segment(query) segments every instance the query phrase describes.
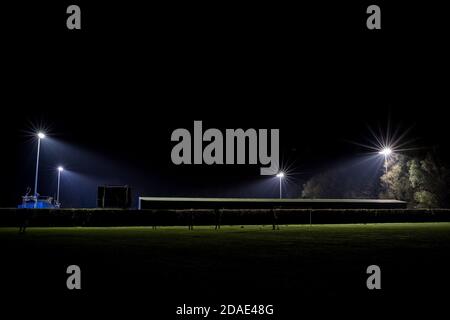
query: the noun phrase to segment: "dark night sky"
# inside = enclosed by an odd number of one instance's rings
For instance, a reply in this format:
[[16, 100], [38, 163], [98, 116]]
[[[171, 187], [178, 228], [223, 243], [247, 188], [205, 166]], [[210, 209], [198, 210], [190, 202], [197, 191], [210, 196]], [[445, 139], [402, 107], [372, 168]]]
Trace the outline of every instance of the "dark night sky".
[[[193, 120], [203, 120], [204, 128], [279, 128], [282, 160], [294, 164], [296, 174], [287, 190], [289, 197], [298, 195], [302, 183], [312, 175], [336, 164], [354, 159], [368, 151], [347, 141], [367, 142], [371, 136], [368, 127], [385, 129], [388, 117], [394, 128], [412, 128], [408, 135], [415, 147], [430, 148], [434, 146], [447, 160], [449, 147], [446, 111], [448, 104], [448, 51], [445, 41], [449, 36], [443, 19], [429, 7], [397, 6], [381, 2], [383, 30], [372, 32], [365, 30], [365, 9], [369, 3], [303, 5], [299, 7], [259, 3], [251, 5], [175, 5], [143, 7], [126, 2], [111, 2], [101, 5], [78, 1], [82, 8], [83, 30], [78, 33], [65, 30], [65, 3], [27, 6], [28, 10], [13, 4], [1, 24], [7, 51], [4, 60], [7, 69], [2, 72], [2, 126], [3, 132], [1, 206], [16, 206], [27, 185], [33, 184], [34, 144], [27, 135], [34, 125], [46, 125], [50, 139], [43, 144], [42, 173], [42, 193], [51, 194], [54, 187], [53, 167], [62, 162], [70, 171], [64, 177], [66, 202], [75, 205], [92, 205], [95, 198], [95, 185], [105, 183], [130, 183], [137, 195], [276, 196], [276, 185], [257, 175], [259, 166], [176, 167], [170, 163], [170, 132], [180, 127], [192, 130]], [[38, 12], [43, 19], [32, 19]]]

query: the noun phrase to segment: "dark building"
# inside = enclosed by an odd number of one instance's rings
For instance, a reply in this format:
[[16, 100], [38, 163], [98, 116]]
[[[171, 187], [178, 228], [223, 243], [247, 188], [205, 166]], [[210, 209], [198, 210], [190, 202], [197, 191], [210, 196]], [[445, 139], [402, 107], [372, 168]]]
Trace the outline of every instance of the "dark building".
[[112, 186], [106, 185], [104, 186], [99, 186], [97, 194], [97, 208], [131, 208], [131, 188], [128, 186]]

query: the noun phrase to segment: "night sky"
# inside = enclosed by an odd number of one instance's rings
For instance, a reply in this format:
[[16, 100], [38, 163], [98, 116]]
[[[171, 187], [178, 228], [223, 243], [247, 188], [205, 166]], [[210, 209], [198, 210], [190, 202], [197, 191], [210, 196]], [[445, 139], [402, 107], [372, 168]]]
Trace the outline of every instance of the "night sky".
[[214, 6], [202, 4], [139, 7], [128, 2], [111, 2], [95, 5], [78, 0], [82, 10], [82, 30], [78, 33], [65, 30], [65, 2], [53, 5], [8, 6], [8, 17], [2, 20], [3, 47], [7, 49], [3, 58], [2, 93], [1, 206], [16, 206], [27, 187], [33, 185], [36, 142], [30, 135], [37, 128], [44, 128], [49, 137], [42, 145], [40, 194], [51, 195], [55, 192], [56, 168], [60, 163], [68, 168], [63, 177], [62, 201], [67, 206], [94, 206], [97, 184], [130, 184], [136, 196], [218, 196], [277, 197], [277, 181], [272, 178], [259, 176], [259, 166], [174, 166], [170, 160], [172, 130], [185, 127], [192, 132], [194, 120], [202, 120], [204, 128], [279, 128], [282, 163], [292, 165], [292, 174], [285, 196], [299, 197], [303, 183], [312, 176], [329, 168], [354, 161], [371, 151], [350, 142], [369, 143], [374, 140], [369, 129], [386, 131], [388, 119], [393, 130], [408, 131], [406, 138], [418, 152], [435, 151], [445, 160], [449, 160], [448, 117], [448, 35], [442, 17], [430, 16], [425, 8], [382, 4], [382, 30], [370, 31], [365, 28], [365, 9], [369, 3], [304, 5], [296, 7], [259, 3], [247, 6], [224, 4]]

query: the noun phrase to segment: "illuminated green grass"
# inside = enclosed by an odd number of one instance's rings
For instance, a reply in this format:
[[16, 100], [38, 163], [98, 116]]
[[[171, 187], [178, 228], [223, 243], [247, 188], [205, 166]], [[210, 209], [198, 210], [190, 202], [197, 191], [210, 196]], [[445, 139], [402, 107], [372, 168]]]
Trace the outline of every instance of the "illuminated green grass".
[[[384, 288], [394, 294], [409, 285], [409, 279], [416, 275], [416, 280], [409, 290], [427, 290], [432, 283], [428, 279], [435, 277], [444, 284], [448, 279], [450, 244], [450, 223], [401, 223], [396, 224], [280, 226], [280, 230], [272, 230], [272, 226], [224, 226], [219, 230], [209, 227], [196, 227], [191, 231], [184, 227], [160, 227], [155, 230], [150, 227], [70, 228], [31, 228], [21, 235], [16, 228], [0, 228], [3, 267], [12, 273], [33, 261], [35, 268], [46, 274], [47, 285], [57, 285], [51, 281], [53, 272], [64, 272], [65, 265], [79, 264], [85, 271], [90, 282], [88, 288], [93, 291], [123, 289], [135, 286], [152, 287], [162, 291], [175, 288], [178, 294], [191, 288], [184, 283], [194, 280], [196, 288], [204, 288], [212, 297], [243, 283], [238, 294], [279, 290], [294, 291], [299, 295], [309, 294], [328, 295], [341, 294], [342, 290], [354, 293], [365, 292], [366, 267], [375, 263], [383, 269]], [[118, 280], [111, 285], [111, 277]], [[210, 286], [218, 282], [221, 286]]]

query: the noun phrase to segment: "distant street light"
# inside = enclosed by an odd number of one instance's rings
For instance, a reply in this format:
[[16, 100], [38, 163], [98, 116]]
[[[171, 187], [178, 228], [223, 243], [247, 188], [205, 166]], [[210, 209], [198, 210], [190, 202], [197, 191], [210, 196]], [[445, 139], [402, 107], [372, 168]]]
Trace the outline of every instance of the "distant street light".
[[65, 170], [64, 169], [62, 166], [60, 166], [56, 169], [58, 169], [58, 174], [57, 191], [57, 197], [56, 202], [59, 208], [60, 204], [59, 200], [60, 190], [60, 184], [61, 176], [61, 172]]
[[385, 173], [387, 173], [388, 165], [388, 158], [393, 152], [393, 150], [389, 147], [384, 147], [383, 149], [379, 151], [379, 154], [384, 156], [384, 159]]
[[279, 197], [281, 200], [282, 196], [282, 179], [285, 175], [284, 172], [280, 172], [275, 176], [279, 178]]
[[38, 191], [37, 193], [38, 181], [39, 162], [40, 153], [40, 149], [41, 139], [43, 139], [47, 136], [42, 132], [38, 132], [37, 134], [38, 140], [37, 156], [36, 163], [35, 182], [34, 191], [34, 195], [36, 199], [36, 205], [37, 203], [37, 199]]

